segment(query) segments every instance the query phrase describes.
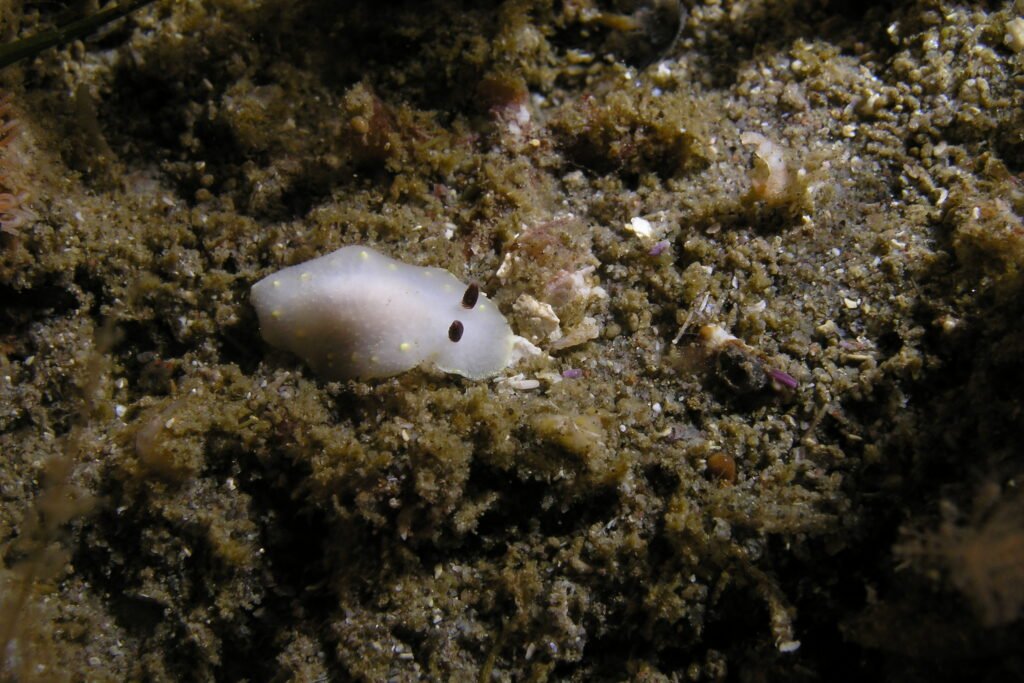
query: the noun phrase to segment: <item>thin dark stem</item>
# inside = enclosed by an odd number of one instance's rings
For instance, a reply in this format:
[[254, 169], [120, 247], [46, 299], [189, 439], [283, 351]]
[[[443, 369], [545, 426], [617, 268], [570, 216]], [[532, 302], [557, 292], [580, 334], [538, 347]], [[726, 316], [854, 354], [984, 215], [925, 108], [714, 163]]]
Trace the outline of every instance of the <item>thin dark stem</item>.
[[71, 22], [63, 26], [48, 30], [29, 37], [13, 41], [0, 46], [0, 69], [24, 58], [33, 56], [51, 47], [85, 36], [106, 24], [124, 16], [154, 1], [152, 0], [126, 0], [116, 5], [100, 10], [89, 16]]

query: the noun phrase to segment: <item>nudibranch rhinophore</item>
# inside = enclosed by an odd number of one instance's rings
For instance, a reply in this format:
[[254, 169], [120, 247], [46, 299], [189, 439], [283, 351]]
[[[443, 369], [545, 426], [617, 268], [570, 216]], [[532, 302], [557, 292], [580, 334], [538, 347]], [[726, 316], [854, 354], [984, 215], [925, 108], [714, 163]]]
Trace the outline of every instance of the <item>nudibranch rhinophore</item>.
[[348, 246], [313, 260], [283, 269], [257, 282], [251, 289], [251, 301], [258, 315], [262, 336], [270, 345], [293, 352], [307, 362], [317, 374], [329, 380], [386, 378], [422, 365], [474, 379], [490, 378], [511, 363], [514, 337], [508, 323], [495, 304], [473, 284], [467, 286], [446, 270], [405, 264], [364, 246]]

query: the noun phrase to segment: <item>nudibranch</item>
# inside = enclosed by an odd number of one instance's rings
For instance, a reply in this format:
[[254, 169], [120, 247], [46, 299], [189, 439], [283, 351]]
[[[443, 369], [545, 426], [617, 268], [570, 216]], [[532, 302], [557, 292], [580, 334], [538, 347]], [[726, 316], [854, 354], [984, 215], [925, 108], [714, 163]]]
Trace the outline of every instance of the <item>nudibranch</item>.
[[382, 378], [392, 376], [422, 365], [474, 379], [484, 379], [503, 371], [512, 361], [514, 336], [503, 314], [474, 284], [465, 284], [444, 269], [405, 264], [364, 246], [348, 246], [310, 261], [287, 268], [263, 278], [252, 287], [251, 300], [258, 316], [262, 337], [270, 344], [298, 355], [319, 375], [329, 380]]

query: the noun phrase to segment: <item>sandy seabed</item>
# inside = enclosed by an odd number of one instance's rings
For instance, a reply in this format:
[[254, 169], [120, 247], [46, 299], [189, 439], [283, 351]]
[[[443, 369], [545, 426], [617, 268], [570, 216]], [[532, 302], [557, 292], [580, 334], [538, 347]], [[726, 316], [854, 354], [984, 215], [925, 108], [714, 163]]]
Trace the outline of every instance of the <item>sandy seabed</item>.
[[[162, 0], [77, 41], [0, 71], [0, 514], [0, 679], [15, 681], [1022, 680], [1024, 521], [1022, 413], [1024, 281], [1024, 4], [784, 0], [401, 2]], [[425, 369], [369, 382], [329, 382], [261, 339], [248, 288], [269, 272], [357, 243], [407, 262], [444, 268], [487, 291], [517, 332], [542, 350], [489, 381], [474, 381]], [[5, 42], [69, 20], [59, 5], [9, 3], [0, 13]]]

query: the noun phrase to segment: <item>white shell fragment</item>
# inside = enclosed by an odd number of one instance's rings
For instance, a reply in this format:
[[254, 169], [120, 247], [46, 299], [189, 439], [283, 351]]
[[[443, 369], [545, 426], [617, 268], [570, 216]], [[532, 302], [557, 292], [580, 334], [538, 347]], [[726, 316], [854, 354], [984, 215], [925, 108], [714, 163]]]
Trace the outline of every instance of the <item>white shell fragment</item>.
[[497, 374], [511, 364], [514, 337], [507, 321], [495, 305], [475, 285], [467, 286], [444, 269], [408, 265], [363, 246], [348, 246], [316, 259], [276, 272], [253, 285], [250, 298], [258, 314], [262, 336], [271, 345], [296, 353], [325, 379], [368, 379], [392, 376], [421, 365], [479, 380]]
[[652, 224], [645, 218], [638, 216], [630, 219], [630, 222], [624, 226], [626, 230], [643, 239], [653, 239], [654, 231]]

